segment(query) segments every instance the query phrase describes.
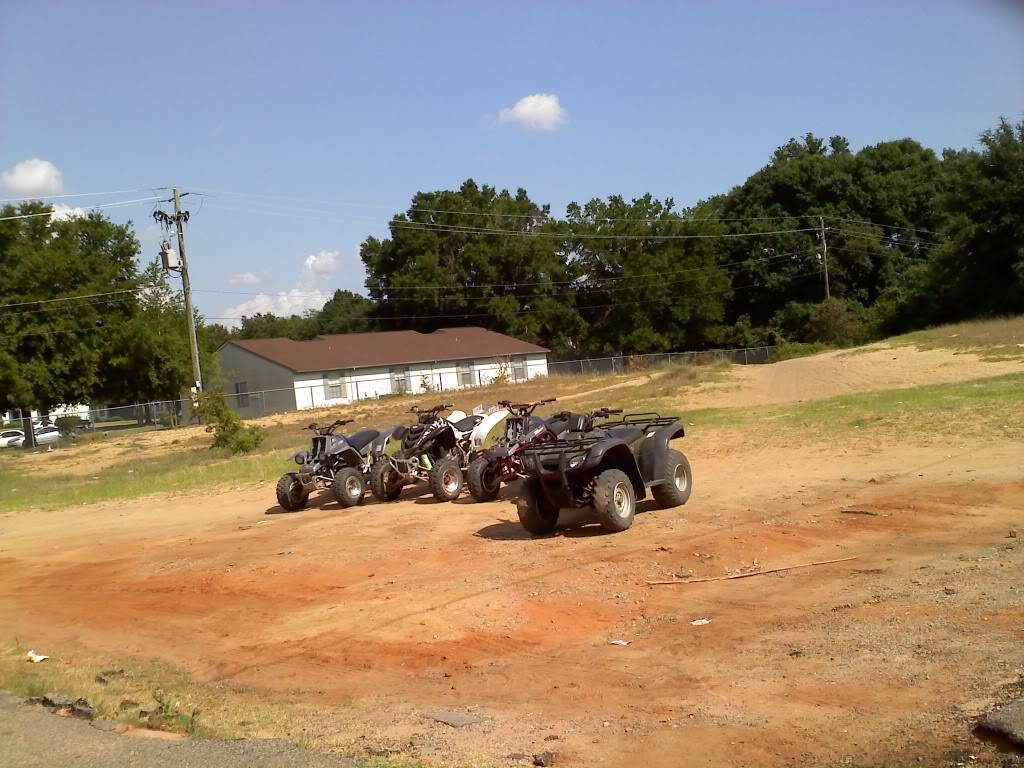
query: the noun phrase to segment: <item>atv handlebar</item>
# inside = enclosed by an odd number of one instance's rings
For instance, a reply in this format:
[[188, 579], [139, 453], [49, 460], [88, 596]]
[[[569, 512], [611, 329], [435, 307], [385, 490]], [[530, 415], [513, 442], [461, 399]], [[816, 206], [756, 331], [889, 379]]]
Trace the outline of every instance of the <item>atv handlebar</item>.
[[530, 403], [515, 403], [509, 400], [504, 400], [498, 401], [498, 405], [503, 407], [507, 410], [517, 412], [518, 415], [523, 416], [530, 415], [538, 406], [558, 401], [557, 398], [547, 398], [542, 400]]
[[332, 434], [335, 428], [347, 424], [352, 423], [355, 419], [339, 419], [330, 424], [325, 426], [321, 426], [314, 422], [309, 424], [306, 428], [322, 435], [327, 435]]

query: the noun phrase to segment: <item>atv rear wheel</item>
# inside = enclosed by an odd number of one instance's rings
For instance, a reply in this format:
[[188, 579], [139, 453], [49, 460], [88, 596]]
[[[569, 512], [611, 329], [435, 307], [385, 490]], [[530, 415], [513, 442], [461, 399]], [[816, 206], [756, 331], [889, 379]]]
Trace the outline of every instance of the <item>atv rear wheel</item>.
[[449, 457], [438, 460], [429, 470], [428, 481], [430, 489], [437, 501], [443, 502], [456, 500], [461, 492], [463, 485], [463, 473], [455, 460]]
[[609, 469], [602, 472], [596, 480], [593, 497], [593, 505], [601, 526], [612, 533], [627, 530], [633, 523], [636, 507], [635, 491], [629, 477], [619, 469]]
[[652, 494], [662, 508], [669, 508], [685, 504], [690, 496], [692, 488], [692, 472], [687, 457], [681, 452], [677, 450], [668, 450], [666, 454], [664, 464], [661, 469], [664, 482], [651, 488]]
[[537, 536], [551, 533], [557, 526], [560, 509], [547, 500], [542, 491], [539, 482], [535, 479], [523, 480], [517, 500], [517, 511], [521, 524], [530, 534]]
[[472, 461], [468, 467], [467, 478], [471, 496], [476, 502], [484, 502], [494, 500], [499, 494], [501, 482], [496, 466], [484, 456], [480, 456]]
[[385, 459], [374, 464], [370, 471], [369, 484], [372, 492], [379, 501], [388, 502], [396, 500], [401, 493], [404, 482], [402, 478], [389, 461]]
[[348, 508], [360, 504], [364, 497], [366, 489], [366, 484], [362, 472], [358, 469], [350, 467], [345, 467], [336, 472], [332, 485], [335, 497], [342, 506]]
[[305, 507], [309, 494], [304, 489], [297, 473], [287, 473], [279, 479], [276, 488], [276, 495], [278, 502], [283, 509], [290, 512], [296, 511]]

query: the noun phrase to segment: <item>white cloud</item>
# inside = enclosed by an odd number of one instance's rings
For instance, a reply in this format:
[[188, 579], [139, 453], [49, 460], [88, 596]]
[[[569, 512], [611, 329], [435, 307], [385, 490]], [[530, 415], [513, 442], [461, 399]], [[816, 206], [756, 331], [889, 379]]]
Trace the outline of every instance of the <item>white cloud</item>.
[[557, 95], [553, 94], [533, 94], [521, 98], [513, 107], [501, 109], [498, 115], [499, 124], [515, 123], [531, 130], [552, 131], [562, 127], [568, 122], [568, 112], [563, 108]]
[[229, 284], [233, 286], [256, 285], [260, 283], [261, 281], [260, 277], [251, 272], [243, 272], [234, 275], [229, 280]]
[[[336, 271], [339, 252], [323, 250], [305, 258], [301, 275], [295, 286], [278, 294], [261, 293], [239, 304], [225, 309], [224, 316], [233, 318], [269, 312], [281, 316], [300, 314], [311, 309], [319, 310], [330, 297], [333, 291], [325, 292], [321, 286], [326, 278]], [[223, 323], [229, 327], [240, 325], [238, 320], [228, 320]]]
[[0, 182], [12, 193], [25, 196], [38, 195], [55, 195], [62, 194], [64, 189], [62, 173], [52, 162], [36, 158], [19, 162], [9, 169], [0, 173]]
[[86, 212], [84, 209], [71, 207], [58, 203], [52, 204], [53, 212], [51, 216], [51, 221], [57, 221], [85, 216]]

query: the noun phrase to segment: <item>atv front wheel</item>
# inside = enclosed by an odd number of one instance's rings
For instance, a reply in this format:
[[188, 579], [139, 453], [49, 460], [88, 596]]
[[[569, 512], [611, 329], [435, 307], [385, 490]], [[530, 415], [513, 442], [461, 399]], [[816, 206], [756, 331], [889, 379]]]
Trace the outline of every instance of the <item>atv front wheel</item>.
[[445, 458], [436, 462], [429, 471], [428, 478], [429, 486], [436, 500], [441, 502], [452, 501], [458, 498], [463, 486], [463, 473], [455, 460], [451, 458]]
[[396, 500], [401, 493], [404, 483], [400, 475], [387, 460], [382, 460], [373, 465], [370, 472], [369, 482], [371, 490], [376, 498], [384, 503]]
[[685, 504], [690, 496], [692, 488], [692, 471], [687, 458], [682, 452], [673, 449], [666, 452], [664, 464], [661, 469], [664, 482], [651, 488], [653, 496], [662, 508], [669, 508]]
[[346, 467], [339, 470], [335, 475], [332, 485], [335, 497], [342, 506], [347, 508], [359, 505], [365, 496], [366, 485], [362, 472], [358, 469], [350, 467]]
[[496, 466], [484, 456], [480, 456], [472, 461], [468, 467], [467, 478], [471, 496], [476, 502], [484, 502], [494, 500], [499, 494], [501, 483]]
[[290, 512], [296, 511], [305, 507], [309, 494], [304, 489], [297, 473], [287, 473], [279, 479], [276, 488], [276, 495], [278, 502], [283, 509]]
[[631, 481], [623, 471], [616, 469], [607, 469], [598, 476], [593, 493], [593, 505], [601, 526], [610, 532], [619, 532], [628, 529], [633, 523], [636, 506], [635, 492]]
[[522, 482], [517, 501], [517, 512], [522, 525], [531, 535], [538, 536], [551, 533], [557, 526], [560, 509], [546, 499], [536, 479], [529, 479]]

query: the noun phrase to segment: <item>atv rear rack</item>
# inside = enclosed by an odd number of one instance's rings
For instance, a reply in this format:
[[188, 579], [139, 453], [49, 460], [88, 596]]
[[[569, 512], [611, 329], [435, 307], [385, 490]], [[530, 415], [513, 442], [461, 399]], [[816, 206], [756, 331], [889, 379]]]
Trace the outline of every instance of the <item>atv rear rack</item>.
[[612, 421], [605, 421], [595, 425], [595, 429], [608, 429], [625, 426], [632, 426], [637, 427], [642, 425], [645, 431], [650, 428], [658, 428], [668, 426], [680, 420], [676, 417], [671, 416], [663, 417], [656, 413], [652, 412], [641, 412], [637, 413], [623, 415], [620, 419]]

